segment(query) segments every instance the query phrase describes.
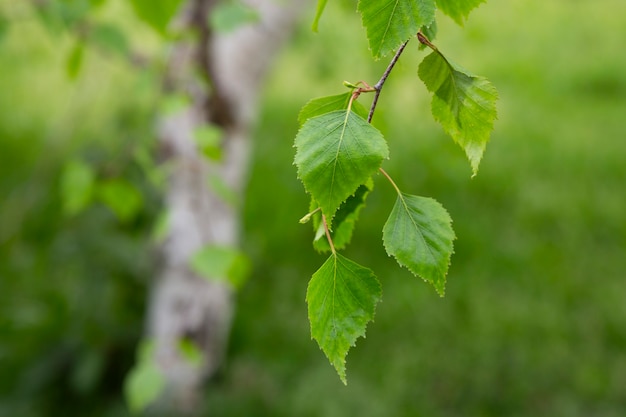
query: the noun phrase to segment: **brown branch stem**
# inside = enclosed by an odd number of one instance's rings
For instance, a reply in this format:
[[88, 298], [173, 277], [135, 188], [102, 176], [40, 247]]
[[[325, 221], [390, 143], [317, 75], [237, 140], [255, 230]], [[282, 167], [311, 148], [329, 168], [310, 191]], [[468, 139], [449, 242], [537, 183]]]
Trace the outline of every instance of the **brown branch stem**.
[[408, 39], [400, 46], [381, 78], [374, 86], [375, 94], [368, 116], [368, 123], [371, 123], [377, 104], [380, 95], [383, 87], [387, 79], [391, 72], [404, 50], [409, 41]]

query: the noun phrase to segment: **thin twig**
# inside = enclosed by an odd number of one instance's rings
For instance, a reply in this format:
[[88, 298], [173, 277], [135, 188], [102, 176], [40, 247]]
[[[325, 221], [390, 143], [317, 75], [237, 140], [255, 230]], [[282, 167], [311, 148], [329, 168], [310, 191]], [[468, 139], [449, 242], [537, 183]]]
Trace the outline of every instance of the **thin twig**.
[[377, 104], [380, 95], [385, 82], [390, 74], [392, 70], [409, 41], [408, 39], [400, 46], [381, 78], [374, 86], [375, 91], [375, 95], [369, 112], [367, 123], [371, 123]]
[[322, 214], [322, 219], [325, 232], [332, 254], [335, 255], [336, 251], [331, 237], [329, 227], [326, 218], [324, 214]]

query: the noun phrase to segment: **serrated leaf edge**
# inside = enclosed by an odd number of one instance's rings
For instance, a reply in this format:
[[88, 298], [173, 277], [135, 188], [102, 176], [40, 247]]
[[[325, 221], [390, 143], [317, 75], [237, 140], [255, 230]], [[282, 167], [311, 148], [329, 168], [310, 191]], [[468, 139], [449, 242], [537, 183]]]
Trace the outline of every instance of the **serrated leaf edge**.
[[[452, 138], [455, 143], [461, 147], [470, 163], [472, 170], [472, 178], [477, 175], [487, 144], [491, 138], [491, 133], [494, 130], [495, 122], [498, 118], [497, 106], [494, 105], [493, 111], [494, 113], [493, 120], [490, 121], [490, 133], [485, 142], [472, 147], [468, 146], [464, 146], [458, 138], [465, 136], [465, 132], [461, 130], [461, 135], [451, 133], [448, 129], [445, 128], [441, 122], [441, 118], [434, 114], [433, 106], [436, 99], [436, 94], [437, 90], [433, 90], [424, 82], [427, 89], [432, 95], [431, 102], [431, 112], [433, 117], [440, 125], [446, 134]], [[490, 87], [489, 93], [493, 95], [495, 102], [500, 98], [498, 92], [495, 87], [486, 77], [477, 75], [469, 71], [460, 65], [455, 63], [447, 58], [439, 49], [435, 49], [432, 53], [440, 56], [447, 65], [454, 81], [453, 71], [455, 71], [480, 82], [486, 82], [486, 85]], [[475, 150], [479, 150], [479, 154], [475, 155]], [[481, 89], [483, 92], [488, 90]]]
[[[357, 191], [359, 187], [365, 184], [369, 181], [371, 177], [366, 180], [358, 184], [354, 189], [348, 196], [341, 201], [335, 210], [330, 216], [326, 213], [322, 213], [327, 216], [327, 220], [331, 223], [334, 216], [341, 205], [352, 195]], [[294, 155], [294, 160], [291, 164], [297, 167], [297, 177], [300, 181], [305, 189], [306, 193], [312, 196], [312, 194], [302, 179], [300, 175], [300, 170], [295, 161], [296, 156]], [[353, 114], [367, 123], [365, 119], [357, 113], [351, 110], [352, 109], [347, 109], [345, 120], [342, 128], [344, 132], [347, 125], [347, 121], [350, 114]], [[331, 112], [322, 114], [308, 119], [306, 121], [299, 129], [296, 135], [296, 139], [299, 134], [303, 129], [306, 123], [311, 120], [317, 118], [322, 117], [330, 113], [346, 110], [346, 108], [342, 110], [335, 110]], [[384, 140], [384, 136], [372, 124], [368, 123], [369, 126], [378, 131]], [[296, 149], [296, 154], [297, 156], [297, 147], [294, 140], [292, 147]], [[388, 152], [388, 147], [387, 150], [387, 156], [382, 159], [389, 159]], [[336, 154], [339, 155], [339, 149]]]
[[[383, 36], [381, 41], [377, 48], [378, 52], [375, 52], [372, 44], [372, 40], [369, 31], [368, 32], [367, 27], [363, 22], [363, 17], [362, 20], [362, 25], [366, 32], [366, 37], [368, 41], [368, 45], [371, 52], [375, 60], [377, 60], [389, 55], [389, 53], [398, 48], [405, 42], [415, 35], [409, 35], [406, 39], [402, 39], [396, 46], [389, 51], [382, 53], [382, 45], [386, 37], [386, 33], [388, 32], [390, 21], [385, 30], [385, 36]], [[424, 21], [421, 25], [417, 25], [418, 27], [431, 25], [436, 19], [434, 12], [433, 16], [430, 22]], [[363, 16], [361, 5], [364, 0], [359, 0], [357, 4], [357, 11]], [[436, 4], [436, 0], [431, 0], [435, 13], [437, 8]], [[394, 9], [400, 1], [401, 0], [395, 0]]]
[[[451, 262], [452, 256], [455, 252], [453, 244], [452, 250], [447, 258], [447, 262], [442, 276], [443, 280], [443, 287], [440, 289], [427, 279], [411, 269], [411, 268], [400, 261], [395, 255], [391, 253], [386, 242], [383, 238], [383, 245], [388, 256], [396, 260], [397, 263], [400, 267], [405, 268], [413, 275], [420, 278], [428, 284], [433, 286], [440, 297], [445, 297], [445, 288], [447, 281], [447, 275]], [[433, 198], [420, 196], [419, 197], [431, 200], [437, 203], [444, 211], [447, 214], [448, 222], [447, 222], [451, 229], [453, 234], [451, 241], [453, 243], [456, 238], [456, 234], [452, 227], [453, 219], [443, 205]], [[403, 195], [409, 195], [402, 193], [398, 195], [398, 199], [402, 201], [403, 206], [407, 213], [410, 214]], [[419, 228], [415, 225], [416, 229], [419, 231], [419, 235], [424, 241], [425, 245], [431, 254], [431, 248], [427, 245]], [[433, 255], [431, 256], [435, 259]]]
[[[312, 279], [308, 282], [305, 300], [307, 303], [307, 316], [310, 324], [311, 340], [315, 340], [319, 348], [324, 354], [331, 364], [335, 369], [343, 384], [347, 386], [346, 365], [346, 359], [351, 347], [356, 347], [356, 341], [360, 338], [366, 339], [367, 326], [375, 321], [376, 309], [376, 305], [382, 301], [382, 285], [372, 270], [361, 265], [356, 264], [362, 268], [368, 269], [371, 274], [378, 284], [380, 294], [375, 303], [371, 319], [366, 322], [362, 332], [356, 335], [343, 356], [340, 359], [338, 364], [331, 359], [320, 343], [313, 335], [313, 322], [308, 305], [309, 305], [309, 290]], [[340, 261], [338, 253], [331, 253], [330, 257], [326, 260], [318, 270], [318, 271], [332, 258], [334, 258], [334, 282], [336, 278], [337, 263]], [[334, 302], [335, 289], [334, 291], [335, 285], [333, 285], [333, 300]]]
[[465, 13], [460, 15], [460, 17], [458, 18], [449, 13], [439, 6], [439, 0], [436, 0], [437, 9], [450, 18], [456, 23], [460, 26], [463, 27], [465, 23], [468, 19], [471, 12], [486, 2], [486, 0], [480, 0], [477, 4], [472, 7]]

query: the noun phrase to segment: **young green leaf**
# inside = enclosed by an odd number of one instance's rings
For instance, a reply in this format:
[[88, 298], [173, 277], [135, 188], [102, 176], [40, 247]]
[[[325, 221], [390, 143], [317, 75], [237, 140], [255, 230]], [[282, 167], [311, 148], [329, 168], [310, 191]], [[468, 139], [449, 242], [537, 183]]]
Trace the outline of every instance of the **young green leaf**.
[[191, 340], [186, 338], [179, 340], [178, 345], [178, 352], [181, 357], [190, 365], [194, 367], [198, 367], [202, 366], [204, 359], [204, 353], [202, 349], [195, 343]]
[[464, 21], [469, 15], [470, 12], [475, 8], [487, 0], [436, 0], [438, 8], [444, 13], [456, 21], [459, 25], [463, 25]]
[[190, 265], [193, 271], [204, 278], [211, 280], [227, 280], [236, 289], [240, 289], [245, 282], [249, 274], [251, 267], [249, 259], [242, 253], [234, 247], [210, 245], [212, 246], [205, 246], [193, 255], [190, 261]]
[[67, 59], [66, 64], [66, 72], [69, 78], [73, 80], [77, 78], [79, 74], [82, 67], [84, 55], [84, 45], [82, 41], [78, 40], [72, 49]]
[[[310, 100], [301, 110], [298, 116], [298, 121], [301, 127], [308, 119], [334, 111], [347, 109], [352, 95], [351, 91], [346, 93], [337, 95], [322, 97]], [[352, 106], [352, 111], [353, 111], [364, 119], [367, 119], [368, 115], [368, 111], [362, 104], [357, 101], [353, 101]]]
[[124, 179], [111, 179], [99, 184], [97, 191], [99, 199], [112, 210], [121, 222], [129, 222], [135, 218], [143, 206], [143, 197], [140, 191], [131, 183]]
[[298, 175], [307, 190], [318, 203], [327, 220], [331, 220], [339, 206], [377, 171], [388, 154], [387, 145], [381, 133], [362, 118], [351, 111], [339, 110], [309, 119], [302, 127], [295, 139], [296, 152], [295, 163], [298, 169]]
[[316, 14], [314, 20], [312, 24], [312, 29], [314, 32], [318, 32], [318, 30], [319, 20], [320, 20], [327, 3], [327, 0], [318, 0], [316, 10]]
[[375, 58], [381, 58], [396, 49], [404, 42], [417, 34], [421, 27], [430, 25], [435, 18], [435, 0], [360, 0], [357, 7], [362, 16], [362, 23], [366, 29], [371, 51]]
[[[360, 186], [355, 193], [346, 200], [339, 208], [332, 222], [330, 233], [335, 249], [343, 249], [350, 242], [355, 225], [357, 219], [361, 210], [365, 205], [365, 200], [373, 188], [373, 182], [370, 178], [367, 183]], [[316, 233], [313, 245], [316, 250], [322, 252], [327, 252], [331, 250], [325, 231], [320, 212], [313, 215], [313, 223]], [[317, 203], [312, 201], [311, 211], [317, 208]]]
[[145, 340], [139, 345], [137, 362], [125, 379], [124, 388], [125, 397], [131, 412], [135, 414], [142, 411], [159, 397], [165, 388], [166, 382], [165, 377], [154, 358], [155, 345], [153, 340]]
[[313, 276], [308, 286], [306, 299], [308, 304], [308, 313], [311, 326], [311, 334], [337, 371], [343, 383], [347, 384], [345, 369], [345, 358], [350, 348], [360, 336], [364, 337], [367, 323], [373, 320], [376, 305], [382, 297], [382, 292], [380, 284], [372, 271], [355, 263], [339, 254], [332, 254], [317, 272]]
[[158, 32], [163, 35], [167, 34], [169, 23], [175, 16], [181, 6], [182, 0], [130, 0], [131, 4], [137, 16], [146, 23]]
[[211, 160], [218, 161], [222, 159], [222, 150], [221, 143], [223, 136], [222, 130], [215, 125], [208, 124], [202, 125], [196, 128], [193, 133], [193, 137], [199, 150], [201, 151], [204, 156]]
[[225, 178], [216, 173], [210, 173], [207, 177], [207, 182], [211, 191], [220, 199], [225, 203], [229, 205], [234, 208], [239, 207], [241, 203], [241, 197], [238, 192], [229, 185], [225, 179]]
[[440, 203], [432, 199], [400, 193], [393, 209], [383, 229], [383, 241], [387, 252], [390, 256], [394, 256], [399, 264], [406, 267], [415, 275], [432, 284], [440, 295], [444, 296], [447, 271], [453, 251], [453, 242], [455, 235], [451, 225], [452, 220], [447, 212]]
[[428, 55], [419, 66], [418, 74], [429, 91], [433, 93], [432, 104], [432, 112], [434, 117], [442, 126], [447, 133], [464, 149], [472, 167], [473, 174], [477, 175], [478, 167], [493, 128], [494, 122], [497, 117], [496, 103], [498, 96], [495, 87], [485, 78], [473, 75], [447, 59], [437, 50]]
[[83, 210], [91, 201], [94, 188], [95, 174], [91, 166], [79, 160], [71, 160], [65, 164], [61, 177], [61, 182], [60, 187], [63, 200], [63, 204], [65, 213], [71, 216], [76, 214]]

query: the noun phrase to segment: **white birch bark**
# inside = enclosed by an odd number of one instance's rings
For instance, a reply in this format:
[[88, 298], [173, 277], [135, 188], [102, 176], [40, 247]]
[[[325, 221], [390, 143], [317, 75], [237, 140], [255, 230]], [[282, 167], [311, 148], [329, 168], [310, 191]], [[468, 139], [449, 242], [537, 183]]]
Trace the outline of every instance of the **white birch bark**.
[[[192, 106], [175, 114], [161, 117], [158, 127], [159, 137], [168, 161], [172, 166], [166, 197], [170, 228], [161, 252], [162, 270], [153, 285], [147, 320], [147, 334], [155, 343], [155, 359], [166, 376], [167, 388], [156, 408], [191, 414], [198, 407], [203, 382], [220, 367], [227, 342], [234, 306], [233, 291], [223, 279], [210, 281], [194, 274], [189, 266], [190, 257], [205, 245], [220, 245], [237, 246], [241, 232], [239, 210], [221, 199], [210, 187], [207, 181], [208, 175], [218, 175], [226, 185], [241, 196], [246, 181], [250, 144], [250, 130], [257, 113], [257, 100], [264, 77], [278, 48], [287, 36], [302, 1], [250, 0], [248, 4], [258, 11], [261, 20], [226, 34], [204, 32], [204, 37], [197, 45], [181, 44], [174, 47], [170, 69], [171, 88], [189, 93], [194, 99]], [[217, 124], [224, 132], [223, 160], [219, 163], [210, 162], [199, 153], [193, 138], [194, 130], [206, 123]], [[187, 25], [203, 25], [214, 0], [191, 0], [183, 19]], [[188, 339], [201, 349], [204, 357], [201, 368], [190, 364], [181, 356], [178, 347], [181, 339]], [[209, 90], [192, 77], [199, 69], [206, 72], [213, 87]]]

